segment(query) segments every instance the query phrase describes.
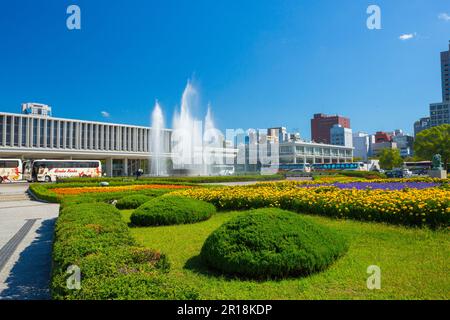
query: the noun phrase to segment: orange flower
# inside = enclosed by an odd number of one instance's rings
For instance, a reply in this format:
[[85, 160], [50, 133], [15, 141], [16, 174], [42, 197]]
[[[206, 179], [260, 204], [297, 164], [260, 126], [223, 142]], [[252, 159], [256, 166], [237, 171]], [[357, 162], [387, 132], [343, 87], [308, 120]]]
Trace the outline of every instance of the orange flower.
[[74, 195], [86, 193], [96, 193], [113, 192], [130, 191], [134, 190], [151, 189], [179, 189], [190, 188], [190, 186], [176, 185], [162, 185], [153, 184], [149, 185], [133, 185], [123, 186], [101, 187], [87, 187], [65, 188], [55, 188], [51, 190], [59, 195]]

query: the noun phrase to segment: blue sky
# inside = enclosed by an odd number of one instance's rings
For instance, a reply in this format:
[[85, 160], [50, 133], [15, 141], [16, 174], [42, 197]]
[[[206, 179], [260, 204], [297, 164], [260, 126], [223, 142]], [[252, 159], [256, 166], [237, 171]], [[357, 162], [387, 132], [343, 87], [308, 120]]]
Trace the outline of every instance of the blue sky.
[[[428, 103], [441, 101], [439, 52], [447, 50], [450, 37], [450, 2], [446, 0], [341, 0], [303, 0], [243, 0], [171, 0], [111, 1], [95, 0], [50, 1], [19, 0], [4, 2], [0, 8], [0, 111], [19, 112], [20, 103], [30, 101], [47, 103], [53, 107], [55, 116], [62, 117], [147, 125], [155, 99], [160, 101], [166, 115], [170, 120], [188, 79], [192, 79], [201, 93], [201, 107], [197, 114], [202, 115], [210, 101], [218, 128], [260, 128], [283, 125], [298, 130], [305, 139], [310, 137], [310, 118], [315, 113], [337, 113], [350, 117], [353, 129], [371, 132], [401, 128], [411, 133], [413, 121], [428, 113]], [[366, 8], [371, 4], [378, 4], [382, 11], [382, 30], [367, 30], [366, 25]], [[75, 3], [81, 8], [81, 30], [66, 29], [66, 8]], [[412, 39], [400, 41], [399, 36], [411, 33]], [[109, 112], [110, 118], [103, 118], [101, 111]]]

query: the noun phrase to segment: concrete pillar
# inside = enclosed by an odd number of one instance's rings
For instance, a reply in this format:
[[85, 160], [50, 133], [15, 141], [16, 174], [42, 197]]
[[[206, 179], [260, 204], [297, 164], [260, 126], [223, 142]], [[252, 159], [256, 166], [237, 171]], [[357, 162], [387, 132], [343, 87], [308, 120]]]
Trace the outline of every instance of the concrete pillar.
[[113, 169], [113, 159], [111, 158], [107, 158], [105, 162], [105, 167], [104, 169], [107, 175], [107, 176], [112, 177]]
[[11, 120], [10, 133], [10, 146], [13, 147], [14, 147], [14, 139], [16, 139], [18, 138], [14, 136], [14, 130], [15, 124], [14, 126], [15, 121], [15, 117], [13, 116], [11, 116]]
[[40, 143], [40, 130], [41, 132], [40, 127], [41, 123], [40, 119], [37, 119], [36, 136], [36, 147], [40, 147], [41, 146]]
[[9, 116], [5, 115], [3, 117], [3, 122], [2, 135], [2, 139], [1, 144], [4, 146], [6, 146], [6, 138], [7, 128], [6, 130], [7, 126], [7, 117]]
[[55, 129], [55, 120], [49, 120], [50, 122], [50, 146], [48, 147], [52, 148], [57, 146], [54, 146], [55, 137], [54, 133]]
[[22, 129], [23, 123], [23, 118], [21, 117], [19, 117], [18, 130], [18, 147], [21, 147], [22, 145], [22, 133], [23, 127]]
[[32, 122], [30, 118], [26, 118], [26, 134], [25, 147], [30, 147], [30, 132], [32, 128]]

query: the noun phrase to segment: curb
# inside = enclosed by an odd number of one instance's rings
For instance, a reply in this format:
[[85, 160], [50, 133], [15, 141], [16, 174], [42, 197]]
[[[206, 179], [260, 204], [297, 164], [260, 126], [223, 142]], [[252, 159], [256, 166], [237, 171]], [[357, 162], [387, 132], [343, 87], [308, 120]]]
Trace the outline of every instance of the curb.
[[51, 204], [53, 203], [45, 200], [39, 199], [28, 187], [27, 192], [30, 195], [31, 199], [32, 197], [35, 201], [49, 204]]

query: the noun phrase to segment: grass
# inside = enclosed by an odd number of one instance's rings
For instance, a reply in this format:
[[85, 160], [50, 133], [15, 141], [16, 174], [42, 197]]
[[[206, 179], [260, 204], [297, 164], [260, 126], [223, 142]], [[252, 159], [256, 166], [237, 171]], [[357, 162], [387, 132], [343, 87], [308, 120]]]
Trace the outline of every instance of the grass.
[[[450, 263], [450, 230], [433, 231], [428, 229], [409, 228], [376, 223], [337, 220], [318, 216], [305, 216], [313, 221], [334, 228], [349, 238], [350, 248], [347, 254], [325, 271], [305, 278], [292, 278], [279, 281], [256, 281], [231, 278], [210, 271], [201, 264], [198, 257], [204, 241], [209, 234], [225, 222], [243, 212], [227, 212], [217, 214], [207, 221], [190, 225], [138, 228], [131, 228], [131, 232], [137, 241], [147, 247], [159, 249], [167, 254], [172, 265], [170, 275], [182, 283], [188, 284], [198, 289], [203, 299], [375, 299], [450, 299], [450, 278], [448, 274]], [[370, 265], [378, 265], [381, 269], [381, 290], [369, 290], [365, 284], [369, 275], [365, 272]], [[122, 210], [122, 216], [128, 223], [132, 210]]]

